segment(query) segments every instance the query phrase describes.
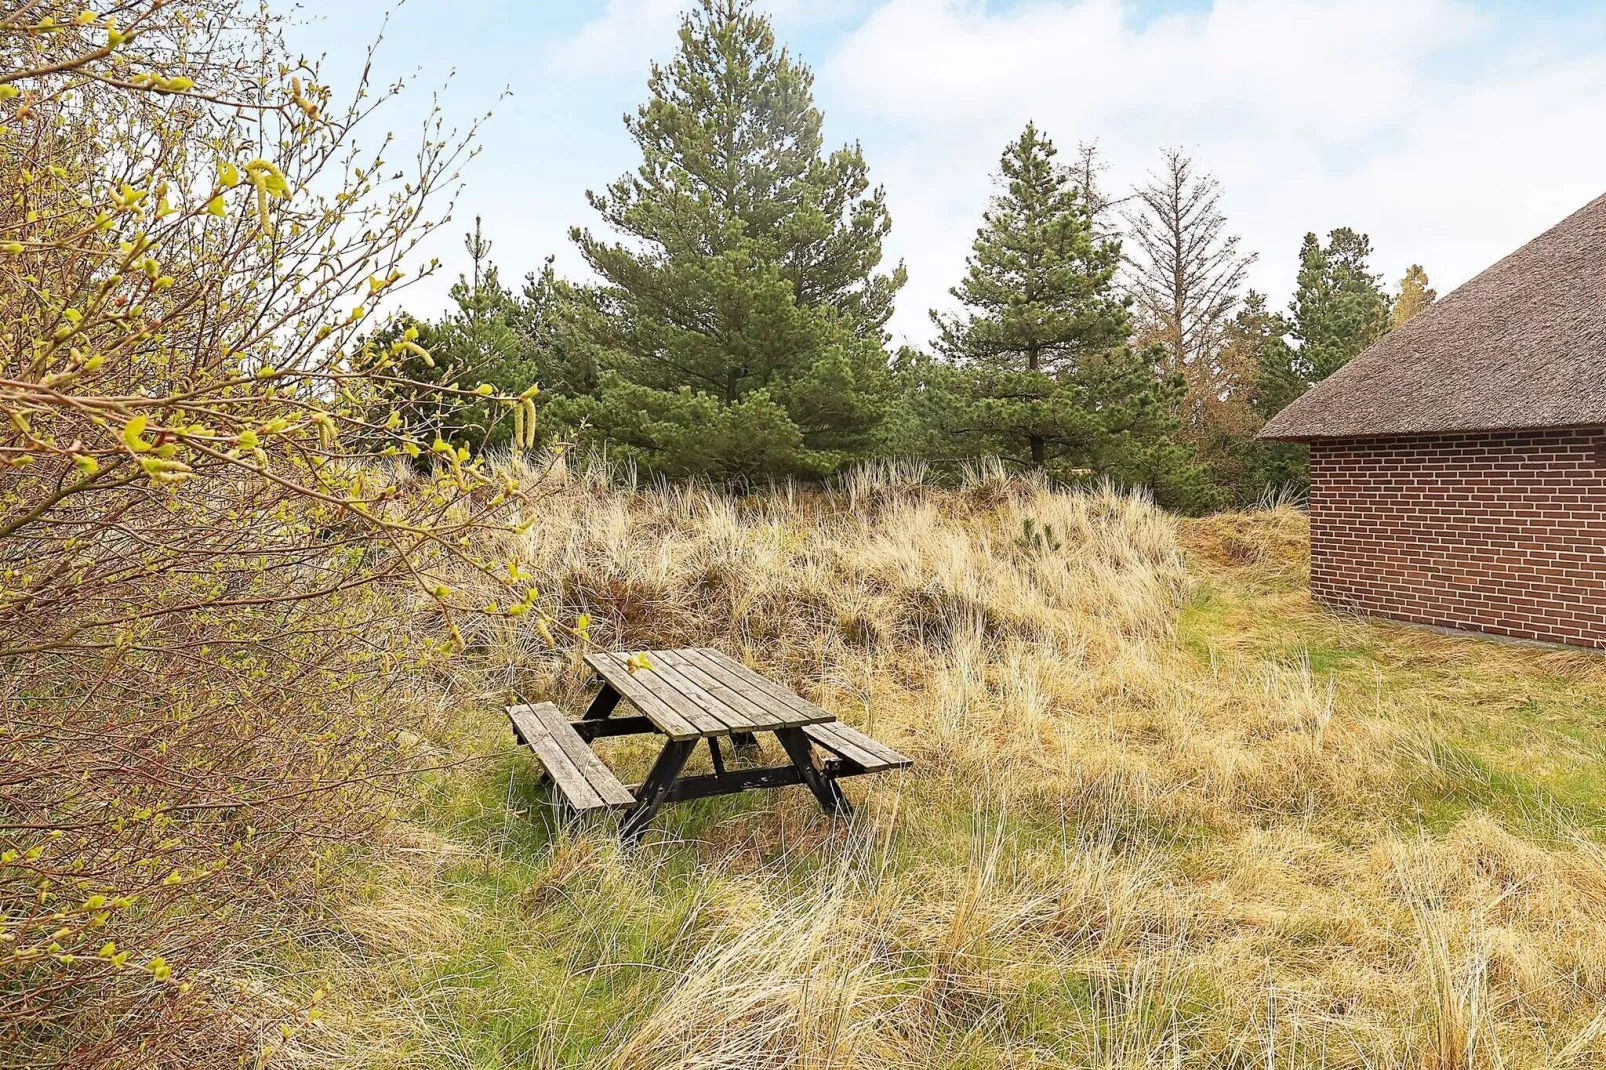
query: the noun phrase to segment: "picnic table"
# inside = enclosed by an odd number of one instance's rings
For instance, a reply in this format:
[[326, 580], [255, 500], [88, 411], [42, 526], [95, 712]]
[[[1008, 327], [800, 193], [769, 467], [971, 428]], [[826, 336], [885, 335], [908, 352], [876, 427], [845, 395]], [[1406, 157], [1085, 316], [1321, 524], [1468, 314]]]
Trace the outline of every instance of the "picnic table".
[[[530, 748], [545, 768], [566, 808], [578, 815], [622, 810], [621, 836], [638, 839], [665, 803], [798, 784], [807, 786], [827, 813], [846, 816], [852, 809], [837, 781], [846, 777], [909, 767], [911, 759], [840, 721], [823, 708], [713, 648], [644, 651], [648, 667], [632, 667], [629, 653], [591, 653], [584, 660], [602, 678], [601, 688], [580, 721], [570, 721], [552, 702], [508, 706], [507, 710], [516, 739]], [[590, 747], [596, 739], [641, 734], [665, 736], [664, 746], [643, 782], [627, 787]], [[789, 762], [769, 767], [729, 767], [720, 740], [739, 744], [761, 733], [773, 733]], [[694, 749], [706, 740], [713, 774], [681, 775]], [[616, 715], [621, 702], [634, 708], [635, 714]]]

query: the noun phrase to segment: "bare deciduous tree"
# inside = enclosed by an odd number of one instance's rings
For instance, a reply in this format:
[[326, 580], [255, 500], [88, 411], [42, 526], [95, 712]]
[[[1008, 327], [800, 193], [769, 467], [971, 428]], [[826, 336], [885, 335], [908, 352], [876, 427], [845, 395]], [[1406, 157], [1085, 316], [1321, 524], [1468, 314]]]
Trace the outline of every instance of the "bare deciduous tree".
[[1120, 231], [1118, 212], [1133, 196], [1112, 197], [1103, 183], [1103, 177], [1109, 168], [1096, 138], [1093, 142], [1078, 142], [1076, 160], [1069, 165], [1072, 181], [1086, 207], [1096, 237], [1103, 241], [1119, 237]]
[[1162, 168], [1134, 193], [1135, 205], [1126, 212], [1128, 283], [1135, 299], [1142, 333], [1165, 348], [1168, 368], [1185, 376], [1189, 385], [1188, 419], [1191, 424], [1205, 420], [1210, 409], [1230, 401], [1242, 385], [1237, 374], [1220, 359], [1227, 326], [1239, 301], [1248, 270], [1257, 255], [1241, 251], [1239, 236], [1226, 234], [1226, 219], [1220, 208], [1221, 185], [1213, 176], [1198, 169], [1191, 155], [1180, 149], [1166, 149]]

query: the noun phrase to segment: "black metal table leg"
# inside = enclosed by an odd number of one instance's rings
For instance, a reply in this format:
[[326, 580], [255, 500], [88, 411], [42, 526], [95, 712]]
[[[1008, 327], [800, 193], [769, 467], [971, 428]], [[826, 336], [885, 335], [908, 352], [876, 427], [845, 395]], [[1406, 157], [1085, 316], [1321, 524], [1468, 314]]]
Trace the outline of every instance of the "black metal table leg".
[[637, 842], [665, 801], [678, 776], [697, 743], [696, 739], [684, 740], [669, 740], [643, 782], [636, 791], [637, 805], [627, 812], [621, 823], [620, 838], [627, 842]]
[[784, 728], [776, 730], [776, 736], [805, 783], [816, 797], [825, 812], [834, 816], [850, 816], [853, 811], [851, 805], [834, 778], [824, 774], [815, 763], [809, 739], [800, 728]]

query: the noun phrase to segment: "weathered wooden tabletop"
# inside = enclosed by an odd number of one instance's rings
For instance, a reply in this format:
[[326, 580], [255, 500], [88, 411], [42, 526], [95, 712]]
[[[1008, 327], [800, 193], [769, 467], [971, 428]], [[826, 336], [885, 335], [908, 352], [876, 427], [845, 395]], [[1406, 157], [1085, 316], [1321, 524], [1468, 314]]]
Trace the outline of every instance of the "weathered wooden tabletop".
[[675, 741], [769, 731], [835, 721], [835, 716], [777, 683], [763, 677], [722, 652], [708, 648], [645, 651], [651, 668], [631, 670], [623, 653], [592, 653], [584, 657], [617, 695], [632, 704], [661, 731]]

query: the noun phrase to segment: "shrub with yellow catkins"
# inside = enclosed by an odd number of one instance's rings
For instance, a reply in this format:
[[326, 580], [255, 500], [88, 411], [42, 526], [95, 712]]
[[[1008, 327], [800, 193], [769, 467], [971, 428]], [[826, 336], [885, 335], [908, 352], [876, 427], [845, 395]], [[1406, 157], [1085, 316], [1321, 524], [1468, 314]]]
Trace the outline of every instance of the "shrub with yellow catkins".
[[[341, 105], [314, 66], [290, 59], [273, 16], [246, 0], [129, 0], [111, 14], [40, 0], [0, 13], [0, 463], [0, 953], [0, 1065], [231, 1065], [277, 1031], [222, 964], [230, 936], [266, 910], [284, 910], [318, 880], [323, 860], [312, 849], [363, 834], [405, 761], [392, 739], [407, 709], [393, 695], [398, 680], [463, 645], [455, 616], [477, 611], [441, 581], [449, 568], [510, 589], [502, 603], [531, 609], [515, 563], [485, 557], [488, 533], [525, 531], [537, 515], [529, 488], [460, 448], [435, 449], [428, 473], [382, 459], [424, 452], [375, 401], [402, 382], [397, 351], [365, 347], [357, 335], [387, 296], [430, 269], [404, 271], [469, 146], [430, 129], [409, 175], [353, 138], [388, 92], [362, 82]], [[484, 397], [484, 390], [414, 384], [413, 398], [438, 389]], [[529, 397], [494, 398], [517, 420]], [[423, 357], [413, 335], [399, 347]]]

